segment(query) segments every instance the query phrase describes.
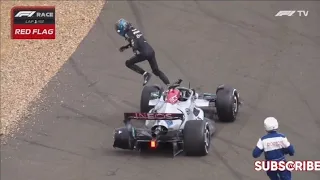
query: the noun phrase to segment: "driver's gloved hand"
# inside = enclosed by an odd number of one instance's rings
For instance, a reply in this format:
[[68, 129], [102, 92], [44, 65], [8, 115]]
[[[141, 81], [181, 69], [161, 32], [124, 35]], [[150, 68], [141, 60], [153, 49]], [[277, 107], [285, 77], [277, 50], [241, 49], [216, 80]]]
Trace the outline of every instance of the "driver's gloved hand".
[[123, 46], [119, 48], [119, 51], [122, 52], [128, 48], [127, 46]]

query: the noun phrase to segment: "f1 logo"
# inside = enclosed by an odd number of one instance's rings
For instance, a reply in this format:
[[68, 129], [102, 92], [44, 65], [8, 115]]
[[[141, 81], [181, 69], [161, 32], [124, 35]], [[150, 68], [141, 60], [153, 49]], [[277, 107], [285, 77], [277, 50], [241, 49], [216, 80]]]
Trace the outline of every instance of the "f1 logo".
[[297, 11], [290, 11], [284, 10], [286, 11], [280, 11], [274, 16], [291, 16]]
[[17, 17], [24, 17], [22, 16], [27, 17], [31, 17], [37, 12], [35, 11], [20, 11], [14, 16]]

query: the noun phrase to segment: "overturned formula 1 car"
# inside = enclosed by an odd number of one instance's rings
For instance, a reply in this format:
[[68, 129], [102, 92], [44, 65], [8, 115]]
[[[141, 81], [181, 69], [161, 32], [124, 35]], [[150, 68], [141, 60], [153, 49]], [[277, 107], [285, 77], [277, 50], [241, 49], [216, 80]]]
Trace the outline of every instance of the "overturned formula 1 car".
[[[142, 93], [140, 106], [142, 112], [134, 113], [124, 113], [124, 119], [125, 127], [116, 129], [114, 133], [114, 142], [113, 146], [117, 148], [134, 150], [155, 149], [164, 144], [172, 144], [173, 150], [173, 157], [183, 152], [187, 155], [203, 156], [208, 154], [211, 142], [211, 138], [215, 131], [214, 121], [206, 118], [203, 109], [213, 107], [217, 108], [218, 117], [223, 121], [234, 121], [238, 112], [239, 100], [239, 95], [236, 90], [225, 86], [219, 86], [217, 89], [217, 94], [198, 94], [192, 89], [179, 86], [183, 80], [179, 80], [164, 91], [160, 86], [145, 86]], [[145, 128], [140, 128], [133, 127], [131, 120], [145, 120]]]

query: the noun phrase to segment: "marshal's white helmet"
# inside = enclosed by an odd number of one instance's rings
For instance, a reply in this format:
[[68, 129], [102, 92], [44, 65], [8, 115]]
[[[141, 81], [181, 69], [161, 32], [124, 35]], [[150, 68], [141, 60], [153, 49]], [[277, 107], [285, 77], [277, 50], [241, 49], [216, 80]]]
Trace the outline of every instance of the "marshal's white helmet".
[[278, 122], [276, 118], [272, 117], [267, 117], [264, 121], [264, 126], [266, 131], [270, 131], [277, 130], [279, 125], [278, 126]]

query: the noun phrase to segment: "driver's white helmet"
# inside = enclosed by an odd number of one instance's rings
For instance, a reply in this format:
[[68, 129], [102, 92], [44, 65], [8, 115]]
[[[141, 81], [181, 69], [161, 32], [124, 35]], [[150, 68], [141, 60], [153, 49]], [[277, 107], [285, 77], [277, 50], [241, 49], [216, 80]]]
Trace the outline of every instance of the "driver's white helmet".
[[267, 117], [264, 121], [264, 127], [266, 131], [270, 131], [277, 130], [279, 125], [278, 126], [278, 122], [276, 118], [272, 117]]

